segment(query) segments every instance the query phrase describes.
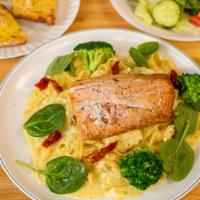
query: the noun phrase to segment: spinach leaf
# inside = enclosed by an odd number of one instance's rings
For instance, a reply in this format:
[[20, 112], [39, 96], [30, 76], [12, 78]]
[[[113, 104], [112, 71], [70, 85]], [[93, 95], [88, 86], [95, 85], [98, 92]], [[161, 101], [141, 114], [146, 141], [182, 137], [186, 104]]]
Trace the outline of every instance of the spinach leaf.
[[46, 182], [51, 191], [61, 194], [74, 192], [80, 188], [84, 183], [88, 173], [86, 168], [84, 164], [77, 160], [71, 157], [64, 156], [55, 159], [47, 163], [47, 165], [45, 171], [45, 176]]
[[16, 162], [21, 166], [37, 172], [44, 175], [45, 177], [45, 181], [47, 185], [51, 191], [58, 194], [62, 194], [71, 193], [76, 191], [81, 188], [81, 187], [84, 183], [87, 177], [88, 173], [87, 169], [83, 163], [76, 159], [71, 157], [66, 156], [62, 156], [54, 159], [48, 162], [45, 169], [43, 170], [36, 169], [30, 165], [21, 161], [17, 160]]
[[179, 141], [176, 139], [170, 139], [165, 142], [165, 143], [161, 145], [161, 151], [160, 156], [163, 161], [163, 167], [166, 173], [172, 174], [173, 172], [174, 167], [176, 162], [176, 154], [175, 154], [177, 146], [178, 146]]
[[66, 116], [66, 112], [64, 106], [60, 104], [51, 104], [46, 106], [34, 114], [25, 122], [24, 127], [27, 130], [28, 134], [34, 137], [42, 137], [48, 135], [57, 130], [58, 130], [64, 126], [64, 124]]
[[138, 66], [143, 67], [148, 67], [148, 64], [145, 57], [144, 57], [140, 51], [140, 50], [137, 49], [133, 47], [131, 49], [130, 47], [129, 53], [130, 55]]
[[183, 140], [183, 141], [180, 146], [178, 146], [179, 142], [179, 140], [175, 139], [170, 139], [161, 146], [161, 155], [160, 153], [161, 158], [163, 161], [163, 167], [166, 173], [170, 174], [172, 179], [176, 181], [179, 181], [186, 177], [192, 168], [194, 160], [194, 153], [191, 147]]
[[138, 51], [139, 49], [141, 53], [145, 56], [149, 56], [154, 53], [159, 49], [159, 43], [157, 42], [147, 42], [143, 43], [138, 46]]
[[191, 134], [196, 130], [198, 119], [198, 113], [197, 111], [193, 109], [193, 107], [187, 104], [183, 103], [179, 103], [175, 109], [176, 119], [174, 121], [176, 132], [180, 138], [184, 130], [185, 126], [188, 120], [190, 125], [186, 134], [186, 136], [187, 136]]
[[179, 103], [175, 109], [175, 111], [177, 115], [177, 117], [174, 122], [176, 131], [178, 133], [178, 137], [175, 139], [171, 139], [167, 140], [164, 144], [161, 145], [161, 149], [160, 156], [163, 161], [163, 165], [165, 172], [169, 174], [173, 180], [178, 181], [179, 181], [186, 177], [192, 168], [194, 161], [194, 153], [192, 149], [187, 143], [185, 140], [187, 136], [193, 133], [196, 129], [198, 118], [198, 112], [197, 112], [190, 106], [184, 103]]
[[143, 67], [148, 67], [148, 64], [145, 56], [149, 56], [157, 51], [159, 47], [159, 43], [157, 42], [146, 42], [141, 44], [136, 48], [132, 47], [131, 49], [130, 47], [129, 54], [138, 66]]
[[66, 70], [70, 65], [74, 57], [74, 53], [72, 53], [70, 54], [56, 57], [53, 61], [49, 66], [46, 72], [46, 75], [52, 76], [60, 73]]
[[176, 181], [179, 181], [185, 178], [191, 170], [194, 162], [194, 153], [191, 147], [190, 147], [184, 140], [178, 149], [177, 148], [176, 159], [176, 163], [175, 161], [174, 169], [172, 175], [172, 179]]

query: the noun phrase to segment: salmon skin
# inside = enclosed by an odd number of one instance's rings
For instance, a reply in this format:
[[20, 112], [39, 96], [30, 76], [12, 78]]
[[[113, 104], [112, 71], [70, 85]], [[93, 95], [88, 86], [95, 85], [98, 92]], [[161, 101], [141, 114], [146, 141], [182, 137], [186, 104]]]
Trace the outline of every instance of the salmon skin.
[[98, 139], [119, 134], [127, 131], [160, 123], [166, 123], [171, 121], [173, 117], [173, 106], [175, 99], [175, 92], [172, 84], [167, 75], [161, 74], [144, 75], [138, 74], [133, 75], [112, 75], [101, 77], [88, 79], [88, 80], [77, 81], [71, 84], [69, 89], [69, 93], [77, 125], [85, 139]]

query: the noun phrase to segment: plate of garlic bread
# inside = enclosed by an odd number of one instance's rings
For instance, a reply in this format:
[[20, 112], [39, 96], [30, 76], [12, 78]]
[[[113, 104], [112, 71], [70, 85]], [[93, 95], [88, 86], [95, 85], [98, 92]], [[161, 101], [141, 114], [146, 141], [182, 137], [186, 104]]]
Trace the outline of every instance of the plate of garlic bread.
[[67, 1], [63, 0], [45, 0], [41, 1], [31, 0], [7, 0], [9, 1], [0, 0], [0, 59], [10, 58], [25, 55], [29, 53], [39, 46], [51, 40], [60, 36], [67, 30], [74, 20], [79, 10], [80, 0], [71, 0]]

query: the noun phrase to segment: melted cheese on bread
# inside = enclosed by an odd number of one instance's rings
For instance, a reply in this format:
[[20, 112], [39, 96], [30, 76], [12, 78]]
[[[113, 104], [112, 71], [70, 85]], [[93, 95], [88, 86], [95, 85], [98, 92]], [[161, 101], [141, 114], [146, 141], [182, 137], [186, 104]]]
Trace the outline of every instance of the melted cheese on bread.
[[55, 14], [56, 0], [12, 0], [13, 4], [12, 11], [14, 16], [35, 21], [38, 21], [46, 23], [50, 25], [53, 25], [55, 20]]
[[23, 32], [22, 31], [19, 24], [18, 24], [14, 18], [9, 12], [3, 4], [0, 4], [0, 47], [11, 46], [13, 45], [24, 44], [27, 40], [25, 33]]

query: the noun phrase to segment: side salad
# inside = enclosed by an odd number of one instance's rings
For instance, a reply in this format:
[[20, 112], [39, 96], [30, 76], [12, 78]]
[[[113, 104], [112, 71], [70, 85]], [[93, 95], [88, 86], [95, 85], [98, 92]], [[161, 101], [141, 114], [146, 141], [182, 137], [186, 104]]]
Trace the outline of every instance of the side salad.
[[178, 27], [187, 25], [188, 24], [192, 24], [198, 27], [200, 26], [200, 1], [198, 0], [129, 0], [134, 7], [137, 7], [134, 11], [135, 14], [146, 23], [148, 24], [152, 24], [165, 28], [171, 29], [178, 26]]

